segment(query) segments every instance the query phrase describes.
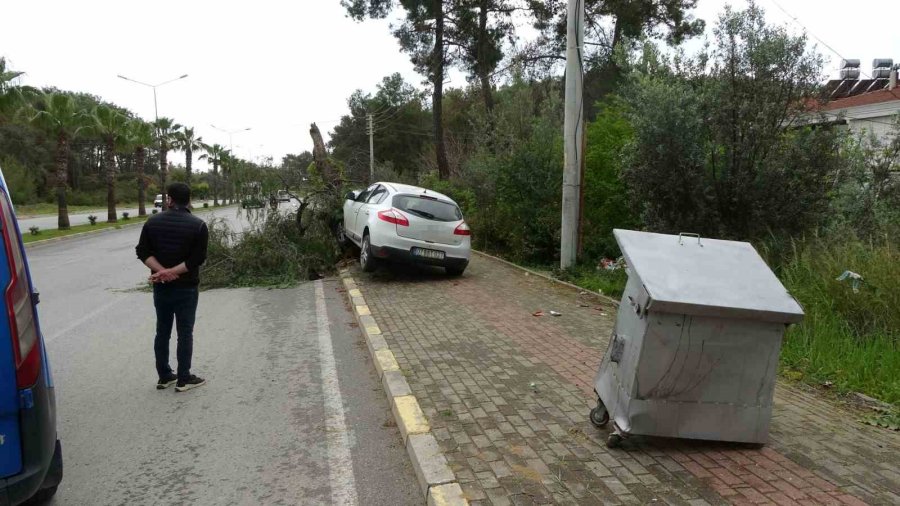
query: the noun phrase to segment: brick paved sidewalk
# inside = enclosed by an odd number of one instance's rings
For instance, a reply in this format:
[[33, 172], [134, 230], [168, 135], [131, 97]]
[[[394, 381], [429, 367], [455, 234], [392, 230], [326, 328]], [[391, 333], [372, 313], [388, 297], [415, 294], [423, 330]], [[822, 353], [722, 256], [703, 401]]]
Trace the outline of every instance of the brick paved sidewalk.
[[[780, 383], [777, 389], [770, 444], [759, 450], [731, 444], [634, 437], [617, 450], [605, 447], [606, 429], [596, 430], [586, 418], [595, 401], [591, 384], [614, 323], [615, 308], [601, 301], [582, 308], [579, 293], [486, 258], [475, 256], [464, 278], [448, 279], [438, 271], [383, 270], [373, 275], [353, 274], [424, 411], [462, 487], [473, 504], [772, 504], [900, 504], [900, 435], [856, 422], [856, 416], [814, 395]], [[563, 313], [562, 317], [549, 317], [550, 309]], [[540, 309], [549, 316], [531, 316]]]

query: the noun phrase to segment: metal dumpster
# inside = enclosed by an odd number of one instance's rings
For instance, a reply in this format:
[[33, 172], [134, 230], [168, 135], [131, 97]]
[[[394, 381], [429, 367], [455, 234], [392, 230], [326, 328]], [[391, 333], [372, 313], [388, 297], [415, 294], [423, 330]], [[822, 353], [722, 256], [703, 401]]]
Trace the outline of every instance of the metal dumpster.
[[781, 343], [787, 324], [801, 322], [804, 312], [749, 243], [701, 238], [695, 234], [668, 235], [615, 229], [614, 234], [626, 260], [629, 277], [617, 316], [616, 326], [594, 382], [599, 405], [590, 412], [591, 423], [600, 428], [613, 420], [613, 429], [606, 443], [616, 447], [627, 435], [644, 435], [764, 444], [767, 440]]

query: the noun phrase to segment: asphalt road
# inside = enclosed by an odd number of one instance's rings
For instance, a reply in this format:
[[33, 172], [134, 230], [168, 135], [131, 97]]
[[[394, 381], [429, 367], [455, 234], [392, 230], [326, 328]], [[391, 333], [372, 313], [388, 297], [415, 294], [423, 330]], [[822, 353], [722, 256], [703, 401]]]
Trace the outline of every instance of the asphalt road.
[[[27, 231], [30, 227], [36, 226], [43, 230], [49, 230], [58, 228], [58, 217], [56, 214], [32, 216], [24, 216], [17, 220], [21, 231]], [[105, 222], [107, 218], [107, 210], [98, 208], [98, 210], [91, 212], [69, 213], [70, 226], [89, 224], [89, 216], [94, 215], [98, 217], [98, 222]], [[121, 220], [122, 212], [128, 212], [131, 217], [137, 217], [139, 212], [138, 208], [117, 208], [117, 215]], [[148, 214], [152, 213], [153, 205], [148, 203], [145, 210]], [[199, 210], [203, 205], [203, 201], [193, 203], [194, 207]], [[212, 201], [208, 201], [210, 206], [212, 206]]]
[[[65, 476], [52, 505], [119, 504], [422, 504], [423, 498], [364, 343], [335, 280], [323, 280], [284, 290], [246, 289], [201, 292], [194, 346], [194, 373], [208, 379], [208, 385], [186, 393], [156, 390], [152, 345], [155, 322], [151, 294], [139, 288], [147, 273], [133, 255], [140, 227], [29, 248], [28, 253], [34, 281], [41, 294], [40, 315], [57, 390], [59, 435], [63, 445]], [[215, 212], [246, 228], [234, 209]], [[173, 335], [172, 362], [175, 366]]]

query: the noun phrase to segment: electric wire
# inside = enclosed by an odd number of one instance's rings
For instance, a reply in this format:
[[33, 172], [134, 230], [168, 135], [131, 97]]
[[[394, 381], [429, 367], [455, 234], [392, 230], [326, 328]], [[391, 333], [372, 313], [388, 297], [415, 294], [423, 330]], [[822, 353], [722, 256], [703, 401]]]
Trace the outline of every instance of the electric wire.
[[[768, 0], [773, 4], [795, 23], [812, 36], [816, 40], [837, 56], [843, 60], [846, 60], [846, 58], [821, 38], [819, 37], [800, 21], [798, 17], [791, 14], [786, 10], [775, 0]], [[860, 68], [860, 73], [865, 77], [872, 81], [873, 77]], [[893, 95], [898, 98], [900, 97], [895, 91], [887, 88], [883, 88], [888, 90]]]

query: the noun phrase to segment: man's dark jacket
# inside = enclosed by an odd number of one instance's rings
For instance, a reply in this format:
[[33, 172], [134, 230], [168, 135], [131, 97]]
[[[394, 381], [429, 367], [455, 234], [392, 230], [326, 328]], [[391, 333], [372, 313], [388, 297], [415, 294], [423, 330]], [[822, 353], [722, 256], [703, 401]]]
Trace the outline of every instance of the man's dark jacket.
[[137, 257], [143, 262], [153, 255], [164, 268], [172, 268], [184, 262], [189, 271], [170, 284], [177, 286], [197, 286], [199, 282], [199, 269], [206, 259], [208, 240], [208, 228], [204, 221], [192, 215], [186, 207], [177, 206], [151, 217], [143, 226], [139, 242], [136, 248]]

